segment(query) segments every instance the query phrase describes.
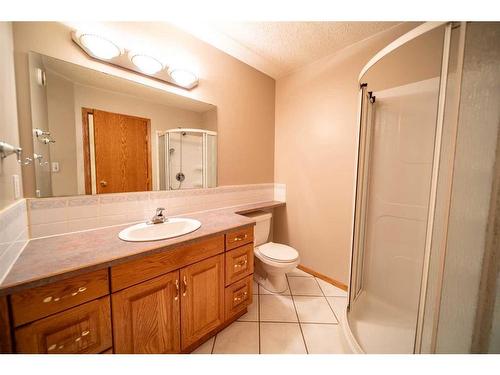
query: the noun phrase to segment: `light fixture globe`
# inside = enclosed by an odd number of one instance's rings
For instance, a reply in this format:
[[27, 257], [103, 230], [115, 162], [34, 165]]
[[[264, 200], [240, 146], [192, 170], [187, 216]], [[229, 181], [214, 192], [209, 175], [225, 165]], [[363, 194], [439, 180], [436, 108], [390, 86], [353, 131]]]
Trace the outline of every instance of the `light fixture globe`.
[[154, 74], [158, 72], [164, 68], [164, 66], [161, 61], [151, 56], [143, 54], [137, 54], [133, 53], [128, 55], [133, 64], [142, 72], [146, 74]]
[[82, 33], [78, 38], [80, 42], [90, 53], [93, 56], [100, 59], [109, 60], [119, 56], [122, 54], [121, 48], [114, 43], [108, 39], [102, 36], [97, 34], [87, 33]]
[[173, 81], [177, 84], [184, 87], [191, 87], [198, 81], [198, 77], [193, 73], [187, 70], [178, 68], [171, 68], [168, 72]]

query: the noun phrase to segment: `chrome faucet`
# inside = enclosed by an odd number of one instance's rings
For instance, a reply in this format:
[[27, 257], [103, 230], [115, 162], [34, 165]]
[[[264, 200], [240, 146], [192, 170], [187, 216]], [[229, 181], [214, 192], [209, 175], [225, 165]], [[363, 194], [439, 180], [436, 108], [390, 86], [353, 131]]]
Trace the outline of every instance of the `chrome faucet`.
[[149, 224], [158, 224], [166, 222], [169, 219], [163, 215], [163, 212], [167, 209], [163, 208], [157, 208], [156, 210], [156, 214], [154, 215], [148, 223]]

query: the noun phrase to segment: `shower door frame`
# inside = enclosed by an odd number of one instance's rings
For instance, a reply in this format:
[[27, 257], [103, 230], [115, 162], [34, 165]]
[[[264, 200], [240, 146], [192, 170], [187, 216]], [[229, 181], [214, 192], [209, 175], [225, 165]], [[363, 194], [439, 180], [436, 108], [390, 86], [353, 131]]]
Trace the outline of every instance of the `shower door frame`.
[[[364, 240], [360, 228], [362, 220], [366, 218], [366, 206], [364, 202], [369, 178], [364, 168], [368, 168], [371, 125], [366, 129], [361, 128], [368, 124], [365, 120], [363, 111], [366, 98], [367, 84], [361, 81], [368, 70], [385, 56], [412, 40], [428, 32], [445, 25], [438, 100], [438, 105], [431, 180], [424, 251], [424, 258], [421, 279], [414, 347], [414, 353], [420, 353], [422, 346], [422, 337], [424, 325], [424, 317], [428, 285], [427, 284], [428, 279], [432, 244], [432, 231], [436, 205], [437, 189], [442, 143], [442, 137], [448, 75], [452, 22], [426, 22], [397, 39], [376, 54], [365, 66], [361, 71], [358, 80], [360, 86], [358, 112], [358, 141], [354, 202], [354, 214], [352, 219], [353, 229], [351, 248], [348, 301], [347, 306], [348, 313], [361, 290], [358, 288], [359, 272], [363, 272], [363, 259], [358, 258], [365, 253], [358, 248]], [[461, 23], [463, 33], [465, 29], [465, 23]], [[439, 253], [444, 254], [445, 249], [440, 248]], [[430, 345], [435, 350], [435, 342]], [[439, 304], [440, 293], [438, 293], [438, 306]], [[433, 330], [433, 341], [435, 340], [435, 334]], [[435, 323], [432, 329], [435, 330]], [[445, 262], [441, 258], [441, 263]], [[439, 284], [437, 289], [441, 289]], [[438, 319], [437, 315], [434, 320]]]
[[369, 180], [369, 167], [371, 156], [371, 137], [373, 109], [371, 100], [372, 96], [367, 90], [367, 84], [363, 82], [360, 86], [359, 101], [360, 99], [359, 124], [357, 174], [357, 180], [362, 182], [360, 185], [356, 184], [354, 224], [353, 233], [353, 249], [351, 255], [351, 270], [356, 269], [355, 273], [350, 272], [349, 296], [348, 307], [356, 300], [362, 290], [363, 280], [364, 254], [364, 246], [359, 246], [365, 240], [365, 231], [367, 194], [368, 190], [367, 184]]
[[[157, 148], [159, 149], [159, 136], [165, 136], [165, 153], [164, 151], [165, 159], [164, 161], [165, 165], [165, 175], [168, 180], [166, 185], [168, 190], [179, 190], [177, 189], [171, 189], [170, 182], [170, 166], [169, 162], [170, 156], [169, 149], [170, 151], [170, 134], [175, 133], [180, 133], [184, 132], [189, 133], [202, 133], [202, 188], [208, 188], [208, 177], [207, 173], [208, 167], [208, 136], [214, 136], [216, 145], [217, 145], [217, 132], [202, 129], [190, 128], [176, 128], [163, 131], [157, 131], [156, 136]], [[159, 178], [160, 176], [159, 163], [157, 163], [157, 172], [158, 180], [157, 185], [159, 188], [160, 184]], [[215, 179], [217, 187], [218, 172], [217, 171], [218, 169], [216, 164], [216, 175]]]

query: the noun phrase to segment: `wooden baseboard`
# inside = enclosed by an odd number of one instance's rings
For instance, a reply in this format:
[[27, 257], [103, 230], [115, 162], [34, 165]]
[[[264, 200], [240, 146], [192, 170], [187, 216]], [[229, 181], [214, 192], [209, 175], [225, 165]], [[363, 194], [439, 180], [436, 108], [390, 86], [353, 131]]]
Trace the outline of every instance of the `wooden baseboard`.
[[329, 283], [345, 291], [347, 291], [349, 287], [345, 284], [320, 273], [300, 264], [296, 267], [303, 271], [312, 275]]

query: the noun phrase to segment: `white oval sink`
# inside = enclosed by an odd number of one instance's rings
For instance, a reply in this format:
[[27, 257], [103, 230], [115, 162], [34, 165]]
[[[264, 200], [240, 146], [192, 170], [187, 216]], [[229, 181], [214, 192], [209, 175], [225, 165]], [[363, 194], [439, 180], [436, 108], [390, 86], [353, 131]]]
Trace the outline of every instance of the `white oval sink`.
[[201, 223], [198, 220], [186, 218], [169, 218], [167, 222], [156, 224], [140, 223], [126, 228], [119, 233], [119, 238], [125, 241], [137, 242], [144, 241], [151, 241], [167, 239], [183, 235], [194, 231], [201, 227]]

